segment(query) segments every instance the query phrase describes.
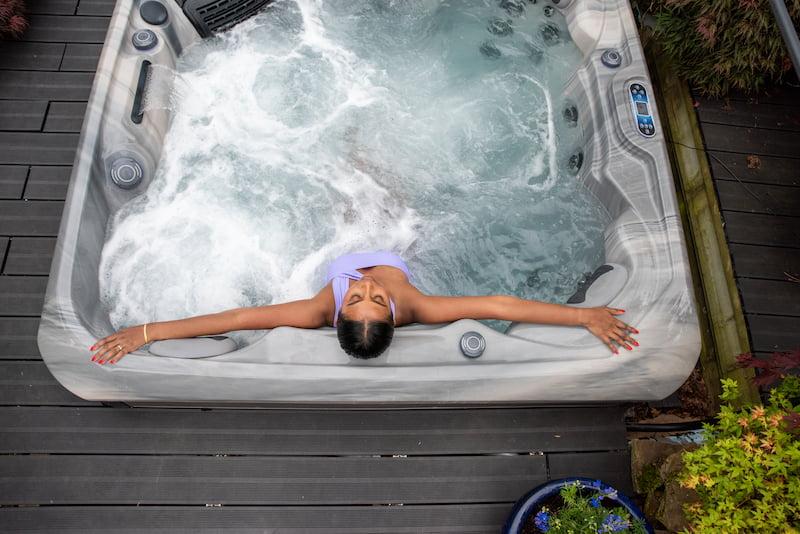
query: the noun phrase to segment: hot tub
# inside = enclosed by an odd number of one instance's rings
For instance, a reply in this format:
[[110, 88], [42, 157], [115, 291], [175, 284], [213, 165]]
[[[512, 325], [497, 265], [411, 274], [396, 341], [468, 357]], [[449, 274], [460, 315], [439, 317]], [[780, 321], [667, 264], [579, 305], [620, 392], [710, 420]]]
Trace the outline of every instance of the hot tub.
[[171, 0], [119, 0], [110, 23], [83, 126], [47, 289], [38, 338], [41, 354], [52, 374], [68, 389], [84, 399], [135, 403], [424, 405], [492, 403], [575, 403], [662, 399], [678, 388], [694, 368], [700, 352], [700, 337], [686, 250], [662, 127], [632, 14], [627, 0], [562, 0], [551, 5], [565, 17], [570, 35], [583, 56], [583, 64], [569, 77], [557, 104], [582, 132], [583, 144], [569, 159], [576, 178], [598, 198], [612, 218], [604, 233], [605, 262], [570, 300], [571, 305], [624, 307], [625, 321], [638, 327], [640, 348], [614, 355], [585, 328], [513, 324], [503, 333], [471, 319], [438, 326], [412, 325], [397, 329], [390, 350], [374, 360], [353, 360], [340, 349], [334, 328], [308, 330], [286, 327], [272, 329], [252, 344], [238, 345], [225, 336], [155, 342], [141, 348], [112, 366], [92, 364], [88, 347], [114, 330], [99, 297], [98, 272], [108, 219], [124, 204], [145, 191], [159, 160], [171, 117], [166, 109], [143, 110], [142, 99], [148, 68], [174, 66], [183, 49], [202, 38], [181, 8]]

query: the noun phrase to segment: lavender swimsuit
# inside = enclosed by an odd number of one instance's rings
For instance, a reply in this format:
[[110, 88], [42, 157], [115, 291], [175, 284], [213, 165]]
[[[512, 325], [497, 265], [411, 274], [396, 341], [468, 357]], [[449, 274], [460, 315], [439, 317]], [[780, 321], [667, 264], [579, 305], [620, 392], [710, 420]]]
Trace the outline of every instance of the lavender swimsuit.
[[[349, 287], [350, 280], [359, 280], [364, 276], [356, 269], [384, 265], [401, 269], [410, 279], [410, 273], [406, 264], [397, 254], [385, 251], [364, 253], [354, 253], [341, 256], [333, 261], [329, 266], [325, 282], [332, 282], [332, 286], [335, 303], [333, 326], [336, 327], [339, 313], [341, 309], [344, 296]], [[395, 314], [395, 303], [390, 299], [390, 307], [393, 319]]]

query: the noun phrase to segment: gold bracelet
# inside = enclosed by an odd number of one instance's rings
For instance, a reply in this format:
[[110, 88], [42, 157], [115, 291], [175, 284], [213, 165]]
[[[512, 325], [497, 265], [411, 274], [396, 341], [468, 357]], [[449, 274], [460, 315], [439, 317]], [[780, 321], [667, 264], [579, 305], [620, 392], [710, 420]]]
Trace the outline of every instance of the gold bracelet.
[[146, 327], [147, 327], [147, 324], [146, 324], [143, 326], [144, 334], [145, 343], [148, 343]]

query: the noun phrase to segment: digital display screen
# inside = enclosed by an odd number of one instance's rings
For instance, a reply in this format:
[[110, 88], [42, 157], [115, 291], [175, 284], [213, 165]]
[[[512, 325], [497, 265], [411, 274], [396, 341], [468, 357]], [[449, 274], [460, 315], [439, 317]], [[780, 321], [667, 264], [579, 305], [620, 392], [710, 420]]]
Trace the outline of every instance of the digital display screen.
[[637, 114], [642, 115], [649, 115], [648, 107], [646, 103], [642, 102], [636, 102], [636, 108]]

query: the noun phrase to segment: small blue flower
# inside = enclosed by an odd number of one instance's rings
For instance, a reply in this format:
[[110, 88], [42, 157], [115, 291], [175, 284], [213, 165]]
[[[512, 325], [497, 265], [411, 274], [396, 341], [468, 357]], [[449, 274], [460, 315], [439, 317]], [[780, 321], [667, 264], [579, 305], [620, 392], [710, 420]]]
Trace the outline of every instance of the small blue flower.
[[604, 519], [598, 531], [599, 534], [604, 534], [609, 533], [620, 532], [630, 528], [631, 526], [629, 521], [616, 514], [610, 513]]
[[616, 499], [618, 495], [617, 490], [609, 486], [607, 486], [601, 490], [602, 495], [611, 499]]
[[592, 508], [596, 508], [600, 507], [600, 498], [596, 496], [592, 497], [589, 501], [589, 503]]
[[549, 521], [550, 517], [548, 513], [544, 511], [541, 511], [536, 514], [534, 519], [534, 523], [537, 528], [543, 532], [547, 532], [549, 529]]

